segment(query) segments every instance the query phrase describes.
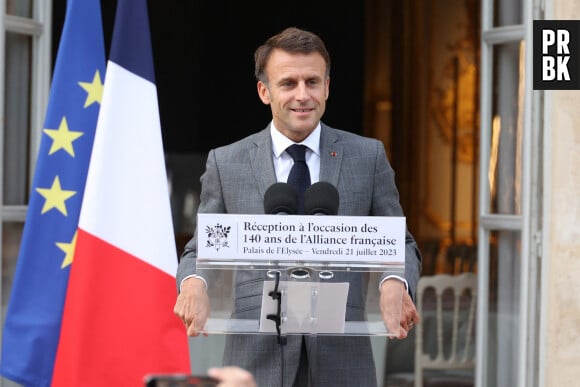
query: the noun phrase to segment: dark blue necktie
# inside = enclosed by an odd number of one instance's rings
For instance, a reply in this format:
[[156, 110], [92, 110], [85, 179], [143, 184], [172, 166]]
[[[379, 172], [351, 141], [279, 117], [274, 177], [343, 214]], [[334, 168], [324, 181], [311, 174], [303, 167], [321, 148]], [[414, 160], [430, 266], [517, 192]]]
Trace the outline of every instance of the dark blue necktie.
[[286, 148], [286, 152], [290, 154], [294, 161], [294, 163], [290, 171], [287, 183], [294, 187], [298, 194], [298, 214], [304, 214], [304, 194], [306, 190], [311, 184], [310, 175], [308, 167], [305, 160], [305, 156], [306, 146], [302, 145], [294, 144]]

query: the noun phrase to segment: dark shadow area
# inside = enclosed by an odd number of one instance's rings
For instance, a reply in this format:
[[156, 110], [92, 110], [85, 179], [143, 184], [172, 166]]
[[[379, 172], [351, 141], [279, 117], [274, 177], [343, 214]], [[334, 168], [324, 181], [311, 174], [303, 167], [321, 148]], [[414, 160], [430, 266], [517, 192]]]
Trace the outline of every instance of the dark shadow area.
[[[289, 7], [285, 4], [265, 1], [243, 2], [230, 0], [194, 1], [148, 1], [151, 32], [161, 119], [165, 150], [169, 153], [206, 152], [211, 148], [227, 144], [264, 128], [271, 118], [269, 108], [261, 103], [256, 93], [256, 83], [253, 73], [253, 55], [255, 48], [270, 36], [289, 26], [296, 26], [319, 34], [325, 41], [332, 58], [331, 91], [324, 120], [329, 125], [362, 134], [364, 37], [364, 2], [350, 2], [339, 4], [330, 0], [313, 1], [306, 7]], [[109, 48], [117, 2], [113, 0], [101, 0], [106, 52]], [[56, 53], [64, 19], [66, 0], [55, 0], [53, 8], [53, 58]]]

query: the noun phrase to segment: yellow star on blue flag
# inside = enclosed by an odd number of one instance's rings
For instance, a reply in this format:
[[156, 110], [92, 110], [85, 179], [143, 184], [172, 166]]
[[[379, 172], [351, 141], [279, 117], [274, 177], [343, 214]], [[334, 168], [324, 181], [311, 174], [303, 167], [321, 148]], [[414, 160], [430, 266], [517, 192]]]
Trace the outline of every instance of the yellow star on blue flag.
[[95, 103], [101, 103], [102, 96], [104, 85], [101, 79], [99, 71], [97, 69], [93, 78], [92, 82], [79, 82], [79, 84], [87, 93], [87, 95], [84, 106], [85, 108]]
[[41, 215], [54, 208], [55, 208], [59, 211], [65, 216], [69, 215], [68, 214], [66, 207], [65, 201], [75, 195], [77, 193], [75, 191], [62, 189], [60, 181], [58, 176], [56, 176], [50, 188], [36, 188], [38, 193], [45, 198], [45, 202], [41, 211]]
[[73, 141], [74, 141], [83, 135], [83, 133], [78, 131], [70, 131], [67, 122], [66, 117], [63, 117], [57, 130], [51, 129], [44, 129], [44, 133], [48, 135], [53, 141], [52, 145], [49, 151], [49, 155], [55, 154], [54, 153], [59, 150], [62, 149], [72, 156], [75, 156], [73, 145]]
[[70, 243], [62, 242], [56, 242], [57, 247], [65, 253], [65, 256], [61, 265], [61, 268], [64, 268], [72, 263], [74, 256], [74, 252], [76, 245], [77, 236], [77, 232], [75, 232], [73, 238]]

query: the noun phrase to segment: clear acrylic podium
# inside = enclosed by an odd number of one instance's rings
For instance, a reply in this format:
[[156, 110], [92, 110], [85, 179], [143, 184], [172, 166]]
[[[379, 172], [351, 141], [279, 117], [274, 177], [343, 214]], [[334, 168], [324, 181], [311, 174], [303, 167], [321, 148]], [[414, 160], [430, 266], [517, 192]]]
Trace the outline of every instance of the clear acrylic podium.
[[388, 275], [404, 276], [405, 246], [405, 217], [369, 217], [206, 214], [198, 214], [197, 242], [198, 246], [197, 273], [207, 281], [210, 304], [210, 315], [205, 327], [207, 333], [247, 334], [300, 335], [397, 336], [401, 310], [402, 294], [391, 297], [393, 307], [389, 314], [397, 328], [388, 330], [381, 315], [379, 287], [381, 280]]

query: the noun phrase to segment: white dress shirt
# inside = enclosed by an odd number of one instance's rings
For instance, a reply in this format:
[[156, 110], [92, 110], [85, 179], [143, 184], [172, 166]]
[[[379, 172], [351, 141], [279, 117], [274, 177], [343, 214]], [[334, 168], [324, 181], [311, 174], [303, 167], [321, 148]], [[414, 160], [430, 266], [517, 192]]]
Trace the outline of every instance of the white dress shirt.
[[[270, 131], [272, 140], [273, 160], [276, 177], [278, 182], [287, 182], [289, 174], [294, 162], [291, 156], [285, 150], [290, 146], [296, 143], [289, 139], [276, 129], [273, 121], [270, 126]], [[311, 183], [313, 184], [319, 181], [320, 171], [320, 142], [321, 126], [320, 122], [315, 129], [308, 137], [298, 144], [306, 146], [305, 159], [309, 169]]]

